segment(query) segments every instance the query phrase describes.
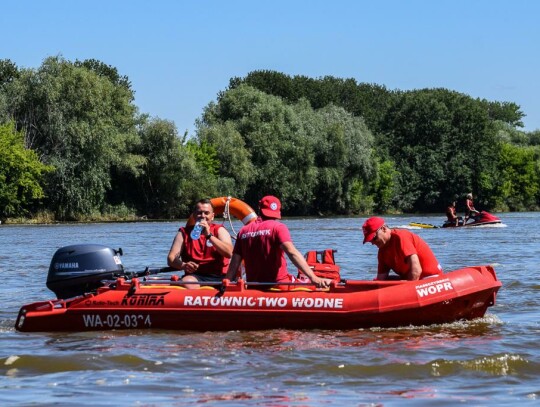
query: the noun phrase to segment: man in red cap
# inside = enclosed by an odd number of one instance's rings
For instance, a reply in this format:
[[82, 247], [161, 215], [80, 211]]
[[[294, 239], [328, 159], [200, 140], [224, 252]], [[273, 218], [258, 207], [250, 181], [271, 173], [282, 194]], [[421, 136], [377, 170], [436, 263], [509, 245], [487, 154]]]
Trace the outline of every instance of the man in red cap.
[[243, 259], [245, 264], [246, 278], [247, 282], [269, 282], [286, 283], [296, 281], [294, 277], [287, 272], [285, 253], [295, 266], [299, 269], [318, 287], [328, 287], [331, 280], [317, 277], [292, 242], [289, 230], [286, 225], [278, 221], [281, 217], [281, 204], [278, 198], [271, 196], [265, 196], [259, 202], [259, 209], [260, 215], [257, 220], [242, 227], [239, 231], [227, 274], [227, 278], [233, 281], [236, 277], [238, 269]]
[[442, 274], [443, 270], [435, 256], [426, 242], [416, 234], [404, 229], [390, 229], [386, 224], [383, 218], [377, 217], [371, 217], [363, 224], [364, 244], [370, 242], [378, 247], [378, 270], [376, 280], [385, 280], [389, 279], [389, 272], [392, 270], [399, 275], [400, 279], [409, 280], [418, 280], [428, 277]]

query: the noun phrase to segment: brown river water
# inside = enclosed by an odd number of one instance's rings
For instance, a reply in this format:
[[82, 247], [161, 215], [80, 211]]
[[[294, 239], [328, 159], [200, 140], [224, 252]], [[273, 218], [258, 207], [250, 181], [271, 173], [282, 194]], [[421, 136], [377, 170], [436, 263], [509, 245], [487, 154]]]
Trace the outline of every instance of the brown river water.
[[[446, 271], [471, 265], [492, 264], [503, 284], [495, 305], [479, 320], [442, 325], [388, 329], [373, 328], [342, 331], [310, 331], [278, 330], [247, 332], [187, 332], [140, 330], [62, 333], [20, 333], [14, 329], [17, 312], [23, 304], [54, 298], [54, 294], [46, 288], [45, 281], [51, 257], [58, 248], [77, 243], [97, 243], [124, 250], [123, 263], [129, 271], [140, 271], [147, 267], [164, 267], [169, 248], [180, 222], [117, 223], [34, 226], [0, 225], [0, 272], [4, 279], [0, 293], [0, 370], [0, 405], [19, 406], [42, 405], [69, 406], [73, 405], [180, 406], [220, 405], [227, 406], [349, 406], [445, 405], [452, 406], [539, 405], [540, 392], [540, 213], [501, 213], [502, 225], [453, 229], [413, 229], [429, 243]], [[284, 219], [299, 250], [334, 248], [343, 278], [372, 279], [376, 272], [376, 246], [362, 245], [361, 228], [364, 218], [311, 218], [307, 219]], [[409, 221], [442, 225], [442, 216], [386, 216], [389, 226], [409, 227]]]

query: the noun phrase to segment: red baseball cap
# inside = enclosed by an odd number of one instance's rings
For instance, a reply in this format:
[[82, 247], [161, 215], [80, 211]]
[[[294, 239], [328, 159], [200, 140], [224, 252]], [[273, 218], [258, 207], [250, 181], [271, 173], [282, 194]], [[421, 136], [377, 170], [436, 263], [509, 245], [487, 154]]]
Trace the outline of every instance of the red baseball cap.
[[384, 219], [379, 217], [371, 217], [363, 224], [362, 228], [364, 236], [363, 244], [367, 243], [372, 241], [378, 229], [384, 225], [385, 223]]
[[281, 219], [281, 211], [280, 213], [281, 205], [280, 200], [274, 196], [264, 196], [259, 202], [259, 207], [263, 215], [270, 218]]

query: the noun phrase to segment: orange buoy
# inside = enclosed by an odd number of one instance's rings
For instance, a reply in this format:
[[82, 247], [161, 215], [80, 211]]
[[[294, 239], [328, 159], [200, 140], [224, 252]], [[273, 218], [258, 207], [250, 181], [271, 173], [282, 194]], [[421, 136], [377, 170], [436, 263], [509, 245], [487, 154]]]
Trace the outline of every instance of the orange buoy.
[[[257, 218], [256, 212], [247, 204], [239, 199], [228, 196], [226, 197], [221, 197], [213, 198], [210, 200], [214, 209], [214, 215], [223, 215], [227, 218], [232, 215], [244, 224], [248, 224]], [[192, 214], [187, 221], [186, 226], [190, 226], [195, 223], [195, 219]]]

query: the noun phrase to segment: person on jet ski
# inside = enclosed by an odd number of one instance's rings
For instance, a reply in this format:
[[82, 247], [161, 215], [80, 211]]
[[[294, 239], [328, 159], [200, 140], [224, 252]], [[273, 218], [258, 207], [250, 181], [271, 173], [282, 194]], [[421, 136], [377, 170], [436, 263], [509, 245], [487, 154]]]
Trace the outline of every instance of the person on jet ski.
[[472, 193], [468, 193], [466, 196], [466, 206], [464, 223], [462, 224], [466, 224], [469, 218], [473, 218], [475, 221], [478, 214], [479, 216], [479, 211], [476, 210], [474, 206]]
[[459, 226], [459, 223], [462, 218], [457, 216], [456, 211], [456, 202], [455, 200], [450, 203], [446, 210], [447, 221], [445, 223], [448, 225], [455, 226]]

